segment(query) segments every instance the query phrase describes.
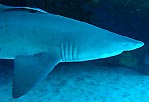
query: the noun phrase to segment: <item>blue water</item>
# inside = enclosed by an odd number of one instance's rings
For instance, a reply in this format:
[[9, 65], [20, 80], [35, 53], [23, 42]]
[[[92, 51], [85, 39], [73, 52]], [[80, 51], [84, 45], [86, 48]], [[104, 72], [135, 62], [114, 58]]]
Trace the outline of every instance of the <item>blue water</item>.
[[149, 55], [145, 55], [145, 64], [149, 64]]

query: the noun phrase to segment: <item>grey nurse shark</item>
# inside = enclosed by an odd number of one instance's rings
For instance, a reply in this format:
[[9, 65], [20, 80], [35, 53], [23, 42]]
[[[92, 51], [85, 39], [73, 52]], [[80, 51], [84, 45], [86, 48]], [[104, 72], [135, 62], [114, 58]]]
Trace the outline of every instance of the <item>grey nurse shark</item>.
[[128, 37], [119, 35], [109, 31], [102, 29], [90, 24], [65, 17], [48, 13], [47, 12], [36, 8], [22, 7], [15, 7], [0, 5], [0, 59], [14, 59], [14, 69], [13, 88], [12, 93], [14, 98], [17, 98], [25, 94], [33, 87], [47, 76], [58, 63], [63, 62], [74, 62], [91, 60], [105, 58], [113, 56], [120, 54], [124, 51], [128, 51], [136, 49], [141, 47], [145, 44], [140, 41], [132, 39]]

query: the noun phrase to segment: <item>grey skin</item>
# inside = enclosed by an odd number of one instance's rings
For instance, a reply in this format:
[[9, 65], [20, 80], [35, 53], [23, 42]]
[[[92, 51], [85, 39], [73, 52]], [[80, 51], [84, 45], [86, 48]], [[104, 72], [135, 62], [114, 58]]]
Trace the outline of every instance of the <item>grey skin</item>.
[[124, 51], [128, 51], [136, 49], [141, 47], [145, 44], [143, 42], [119, 35], [114, 33], [97, 27], [84, 22], [79, 21], [68, 18], [61, 16], [43, 12], [38, 9], [38, 11], [34, 13], [30, 12], [30, 10], [36, 10], [28, 7], [20, 8], [11, 7], [0, 5], [0, 58], [5, 59], [14, 59], [14, 67], [13, 90], [13, 98], [17, 98], [23, 95], [29, 91], [33, 87], [47, 76], [58, 63], [63, 62], [74, 62], [91, 60], [110, 57], [120, 54]]

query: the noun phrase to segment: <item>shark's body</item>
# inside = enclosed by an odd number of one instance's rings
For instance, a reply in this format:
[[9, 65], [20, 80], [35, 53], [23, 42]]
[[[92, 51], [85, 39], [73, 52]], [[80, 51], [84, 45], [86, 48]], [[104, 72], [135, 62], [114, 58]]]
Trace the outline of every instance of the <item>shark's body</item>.
[[[15, 59], [14, 66], [14, 72], [13, 93], [13, 97], [18, 97], [24, 94], [32, 87], [38, 82], [45, 78], [48, 73], [54, 68], [54, 66], [60, 62], [73, 62], [91, 60], [102, 58], [105, 58], [117, 55], [125, 51], [133, 50], [142, 47], [144, 43], [127, 37], [116, 34], [89, 24], [68, 18], [44, 12], [45, 13], [32, 13], [27, 11], [14, 9], [11, 7], [1, 5], [0, 16], [0, 58], [5, 58], [3, 59], [11, 58]], [[28, 75], [25, 74], [28, 73]]]

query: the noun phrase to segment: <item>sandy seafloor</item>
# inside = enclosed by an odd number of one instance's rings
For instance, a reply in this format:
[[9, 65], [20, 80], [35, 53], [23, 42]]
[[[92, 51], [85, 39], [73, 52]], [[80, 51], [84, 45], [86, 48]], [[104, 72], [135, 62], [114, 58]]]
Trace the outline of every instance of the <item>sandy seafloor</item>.
[[98, 66], [98, 64], [90, 62], [86, 62], [84, 63], [64, 63], [60, 64], [50, 73], [48, 77], [37, 86], [34, 88], [27, 94], [20, 98], [16, 99], [12, 99], [11, 93], [12, 85], [12, 70], [1, 70], [0, 77], [0, 102], [149, 102], [149, 76], [145, 76], [127, 68], [122, 68], [116, 67], [118, 68]]

